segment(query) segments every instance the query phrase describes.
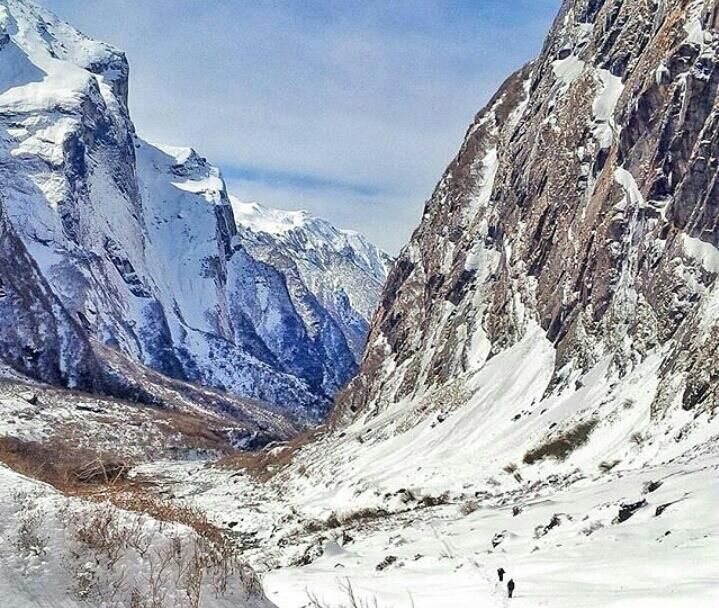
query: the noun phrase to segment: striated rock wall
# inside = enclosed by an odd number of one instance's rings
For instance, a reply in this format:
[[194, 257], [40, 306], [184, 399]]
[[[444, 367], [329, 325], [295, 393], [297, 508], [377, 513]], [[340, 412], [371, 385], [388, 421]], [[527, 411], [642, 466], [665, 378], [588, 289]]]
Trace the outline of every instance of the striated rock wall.
[[565, 0], [539, 57], [510, 77], [470, 127], [457, 157], [452, 161], [426, 205], [422, 221], [391, 272], [373, 326], [360, 373], [338, 400], [335, 421], [378, 412], [401, 400], [418, 400], [423, 393], [480, 369], [490, 357], [516, 343], [537, 323], [555, 350], [555, 372], [547, 391], [560, 390], [608, 358], [609, 374], [621, 378], [653, 352], [659, 352], [664, 360], [652, 410], [656, 417], [672, 407], [713, 409], [719, 397], [719, 366], [716, 362], [717, 304], [719, 177], [719, 37], [716, 0]]

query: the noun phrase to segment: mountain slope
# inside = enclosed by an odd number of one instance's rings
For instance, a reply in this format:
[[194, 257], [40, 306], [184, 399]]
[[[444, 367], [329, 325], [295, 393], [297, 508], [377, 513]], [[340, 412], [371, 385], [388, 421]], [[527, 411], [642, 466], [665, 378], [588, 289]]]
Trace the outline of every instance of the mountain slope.
[[318, 304], [341, 329], [355, 359], [359, 362], [363, 352], [371, 318], [376, 307], [383, 284], [392, 262], [391, 258], [357, 232], [337, 229], [328, 222], [303, 212], [284, 211], [266, 208], [256, 203], [246, 203], [230, 197], [240, 233], [253, 256], [274, 267], [287, 276], [291, 274], [304, 286], [306, 294], [298, 295], [297, 301], [307, 296], [315, 296], [317, 305], [296, 305], [301, 314], [305, 314], [304, 322], [307, 327], [320, 323], [310, 313]]
[[[347, 320], [323, 310], [321, 302], [335, 303], [324, 293], [309, 325], [302, 307], [315, 297], [312, 285], [295, 285], [297, 278], [251, 254], [255, 239], [239, 233], [220, 172], [192, 150], [153, 145], [137, 137], [127, 108], [128, 66], [123, 54], [108, 45], [88, 39], [47, 12], [24, 0], [1, 0], [0, 5], [0, 168], [3, 184], [0, 213], [3, 246], [9, 257], [18, 258], [18, 266], [1, 269], [4, 293], [0, 302], [8, 322], [0, 330], [0, 359], [20, 373], [44, 381], [90, 390], [110, 391], [105, 375], [106, 347], [161, 374], [278, 405], [294, 415], [315, 419], [326, 413], [332, 394], [352, 376], [366, 327], [351, 309]], [[371, 289], [361, 315], [369, 314]], [[339, 274], [334, 289], [343, 284]]]
[[301, 607], [308, 591], [341, 604], [337, 572], [350, 581], [359, 597], [398, 607], [507, 606], [506, 585], [497, 581], [496, 568], [503, 567], [518, 584], [512, 605], [534, 607], [715, 606], [719, 584], [713, 565], [719, 558], [719, 514], [713, 506], [719, 467], [719, 371], [716, 354], [719, 257], [716, 220], [719, 155], [719, 3], [715, 0], [565, 0], [539, 57], [510, 77], [470, 126], [462, 145], [426, 205], [422, 221], [390, 272], [358, 375], [338, 397], [331, 430], [308, 445], [267, 452], [274, 476], [268, 484], [247, 482], [247, 491], [265, 506], [258, 515], [223, 494], [223, 473], [179, 470], [176, 479], [187, 479], [186, 501], [242, 522], [246, 533], [259, 526], [262, 560], [273, 555], [275, 571], [265, 577], [268, 595], [283, 607]]
[[644, 397], [653, 424], [685, 410], [714, 419], [717, 385], [714, 351], [717, 241], [714, 213], [717, 191], [717, 2], [638, 2], [606, 1], [565, 2], [539, 59], [513, 75], [471, 125], [461, 149], [427, 204], [421, 224], [400, 256], [388, 280], [360, 374], [341, 400], [337, 417], [352, 418], [352, 412], [377, 412], [401, 398], [415, 402], [430, 389], [450, 385], [454, 377], [477, 374], [497, 356], [530, 343], [548, 356], [548, 372], [539, 385], [532, 409], [545, 399], [578, 390], [593, 371], [617, 384], [656, 358], [657, 382]]

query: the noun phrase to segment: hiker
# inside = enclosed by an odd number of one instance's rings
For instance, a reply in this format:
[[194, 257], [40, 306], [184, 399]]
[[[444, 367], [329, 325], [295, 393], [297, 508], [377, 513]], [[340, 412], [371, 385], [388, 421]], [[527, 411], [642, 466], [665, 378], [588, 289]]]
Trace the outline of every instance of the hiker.
[[501, 566], [497, 571], [498, 576], [500, 583], [501, 581], [502, 583], [505, 572], [505, 571]]
[[511, 598], [513, 597], [513, 593], [515, 588], [515, 584], [512, 578], [508, 582], [507, 586], [508, 592], [508, 597]]

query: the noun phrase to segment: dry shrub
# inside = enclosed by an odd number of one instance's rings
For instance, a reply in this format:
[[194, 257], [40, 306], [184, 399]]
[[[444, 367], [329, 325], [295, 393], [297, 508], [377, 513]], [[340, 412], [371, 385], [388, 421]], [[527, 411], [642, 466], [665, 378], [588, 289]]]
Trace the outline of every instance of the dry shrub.
[[[269, 445], [262, 450], [254, 452], [242, 452], [229, 455], [217, 461], [216, 466], [227, 469], [244, 471], [259, 481], [265, 482], [291, 465], [297, 452], [304, 446], [315, 441], [325, 431], [325, 427], [319, 427], [305, 433], [301, 434], [289, 441], [280, 445]], [[308, 471], [303, 467], [300, 471], [301, 475], [306, 475]]]
[[14, 492], [13, 498], [17, 506], [17, 517], [18, 521], [15, 536], [13, 540], [13, 545], [19, 554], [25, 557], [45, 555], [47, 547], [48, 539], [42, 532], [42, 524], [46, 517], [45, 513], [37, 504], [35, 495], [27, 492]]
[[644, 444], [645, 440], [645, 436], [640, 432], [634, 432], [630, 437], [630, 441], [636, 445], [636, 446], [640, 447]]
[[230, 576], [238, 574], [248, 592], [255, 594], [262, 594], [260, 582], [254, 570], [241, 559], [240, 551], [231, 537], [223, 530], [210, 522], [205, 513], [198, 509], [164, 500], [142, 488], [136, 487], [126, 490], [107, 494], [107, 496], [114, 505], [122, 510], [147, 514], [155, 520], [162, 522], [180, 524], [192, 529], [197, 535], [199, 546], [202, 550], [195, 559], [195, 563], [202, 566], [203, 571], [211, 570], [214, 576], [213, 583], [218, 592], [225, 592]]
[[336, 529], [342, 527], [356, 525], [367, 521], [379, 519], [387, 517], [390, 513], [386, 510], [378, 507], [369, 507], [346, 513], [331, 513], [326, 520], [310, 520], [305, 523], [299, 535], [312, 534], [324, 531]]
[[[78, 517], [74, 522], [73, 528], [75, 540], [84, 548], [103, 555], [107, 558], [109, 565], [113, 566], [117, 561], [122, 553], [129, 547], [129, 537], [137, 532], [133, 527], [125, 526], [120, 523], [115, 510], [111, 505], [105, 504], [89, 511], [82, 517]], [[133, 521], [138, 521], [138, 518], [133, 518]]]
[[426, 495], [421, 497], [420, 501], [424, 507], [433, 507], [443, 505], [449, 503], [450, 497], [448, 492], [445, 492], [439, 495]]
[[[211, 525], [201, 513], [136, 493], [121, 498], [119, 494], [110, 497], [112, 503], [125, 505], [125, 510], [119, 509], [109, 502], [92, 505], [81, 510], [65, 511], [64, 524], [69, 536], [71, 549], [64, 563], [76, 596], [85, 601], [106, 602], [125, 597], [127, 605], [136, 608], [165, 608], [169, 589], [181, 590], [184, 595], [183, 608], [200, 608], [203, 590], [211, 589], [218, 597], [225, 596], [238, 581], [248, 595], [262, 596], [262, 588], [254, 570], [243, 561], [236, 545], [217, 528]], [[146, 574], [142, 580], [126, 581], [126, 569], [120, 565], [127, 556], [146, 564]], [[189, 535], [170, 528], [162, 532], [165, 523], [179, 523], [193, 530]], [[155, 521], [146, 518], [148, 512]]]
[[124, 488], [119, 491], [106, 493], [97, 498], [109, 500], [115, 507], [127, 511], [146, 514], [158, 521], [169, 523], [178, 523], [193, 529], [197, 534], [213, 542], [221, 543], [226, 537], [225, 533], [219, 528], [210, 522], [202, 511], [188, 506], [180, 505], [164, 499], [142, 488]]
[[43, 443], [19, 439], [14, 437], [0, 437], [0, 460], [19, 473], [49, 483], [64, 493], [80, 493], [90, 486], [113, 484], [126, 481], [126, 474], [130, 467], [130, 463], [121, 461], [109, 455], [98, 454], [89, 450], [75, 448], [58, 441], [52, 441]]
[[479, 509], [479, 503], [473, 500], [469, 500], [460, 505], [459, 510], [461, 515], [467, 516], [473, 513]]
[[[68, 575], [71, 590], [78, 599], [91, 605], [120, 605], [135, 608], [166, 608], [167, 589], [181, 589], [186, 596], [181, 608], [200, 608], [202, 589], [210, 588], [220, 597], [239, 582], [246, 594], [262, 596], [262, 591], [258, 575], [242, 560], [238, 546], [199, 510], [174, 504], [151, 494], [144, 485], [126, 480], [128, 464], [86, 450], [74, 449], [57, 442], [41, 443], [5, 437], [0, 439], [0, 459], [17, 471], [49, 483], [65, 494], [84, 498], [86, 507], [70, 510], [69, 503], [57, 513], [63, 524], [68, 546], [66, 554], [58, 556]], [[18, 498], [19, 504], [16, 547], [19, 553], [42, 555], [48, 542], [40, 533], [46, 516], [29, 498]], [[127, 569], [121, 565], [128, 559], [147, 564], [147, 580], [126, 581]], [[192, 533], [167, 538], [167, 532], [162, 533], [163, 524], [185, 525]]]
[[552, 458], [558, 460], [565, 460], [573, 451], [587, 442], [590, 434], [598, 424], [598, 420], [589, 420], [577, 424], [576, 426], [548, 439], [539, 446], [528, 451], [523, 458], [523, 462], [530, 465], [540, 460], [547, 458]]

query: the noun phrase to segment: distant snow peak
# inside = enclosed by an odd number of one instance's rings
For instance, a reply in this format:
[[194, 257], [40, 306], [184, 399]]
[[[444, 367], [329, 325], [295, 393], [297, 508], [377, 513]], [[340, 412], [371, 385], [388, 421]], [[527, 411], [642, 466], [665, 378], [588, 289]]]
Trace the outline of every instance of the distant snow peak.
[[256, 232], [262, 232], [270, 234], [282, 234], [294, 229], [305, 225], [310, 220], [310, 215], [305, 211], [290, 211], [268, 208], [256, 202], [244, 202], [233, 196], [229, 196], [237, 223]]
[[291, 297], [310, 332], [315, 335], [315, 328], [324, 325], [315, 317], [320, 308], [327, 313], [331, 323], [339, 328], [350, 349], [355, 362], [360, 361], [370, 321], [392, 261], [388, 255], [355, 231], [340, 230], [324, 219], [315, 217], [304, 211], [289, 211], [267, 208], [255, 202], [244, 202], [231, 195], [230, 198], [239, 234], [244, 245], [253, 256], [284, 275]]

